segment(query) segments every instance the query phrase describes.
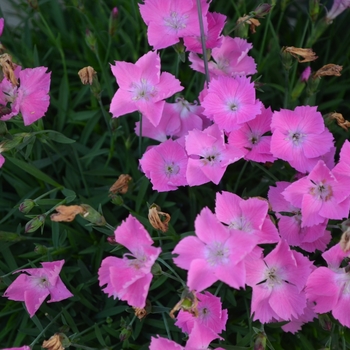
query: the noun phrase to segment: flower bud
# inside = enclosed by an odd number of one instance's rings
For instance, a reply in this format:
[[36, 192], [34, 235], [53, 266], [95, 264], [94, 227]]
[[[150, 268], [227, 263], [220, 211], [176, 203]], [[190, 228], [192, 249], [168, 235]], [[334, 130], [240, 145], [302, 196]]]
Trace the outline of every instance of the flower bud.
[[46, 216], [47, 215], [43, 214], [35, 217], [28, 222], [27, 223], [25, 226], [25, 233], [29, 233], [34, 232], [39, 228], [43, 226], [45, 221]]
[[122, 197], [121, 196], [112, 194], [110, 197], [111, 197], [111, 202], [116, 205], [120, 206], [123, 205], [124, 202]]
[[[3, 136], [7, 134], [8, 132], [6, 124], [6, 122], [2, 121], [0, 121], [0, 136]], [[5, 114], [8, 114], [11, 110], [4, 106], [0, 106], [0, 117]], [[7, 111], [3, 114], [2, 115], [1, 111], [3, 108], [7, 108], [9, 110]]]
[[132, 334], [132, 328], [130, 326], [126, 326], [128, 327], [122, 329], [119, 336], [119, 340], [122, 341], [126, 341]]
[[86, 29], [86, 31], [85, 40], [87, 44], [94, 53], [96, 49], [96, 38], [92, 32], [88, 29]]
[[316, 20], [317, 20], [320, 8], [319, 0], [309, 0], [309, 12], [312, 22], [316, 22]]
[[23, 141], [24, 137], [28, 136], [30, 134], [23, 133], [19, 133], [21, 134], [15, 134], [11, 139], [7, 139], [4, 141], [0, 143], [0, 153], [7, 151], [14, 148], [18, 145]]
[[255, 19], [256, 18], [262, 18], [264, 17], [271, 11], [272, 7], [270, 4], [264, 3], [259, 5], [258, 5], [254, 11], [253, 11]]
[[319, 322], [322, 328], [323, 329], [327, 331], [331, 331], [332, 327], [332, 323], [330, 317], [329, 318], [328, 314], [319, 314], [318, 316]]
[[86, 220], [98, 226], [105, 226], [106, 224], [105, 218], [97, 211], [89, 205], [85, 204], [81, 204], [81, 206], [84, 210], [86, 212], [80, 215]]
[[10, 232], [0, 231], [0, 241], [11, 242], [17, 242], [25, 239], [26, 238], [22, 236], [22, 237], [16, 233]]
[[47, 254], [48, 250], [49, 249], [45, 246], [40, 244], [36, 244], [35, 242], [35, 247], [34, 252], [40, 255], [44, 255]]
[[153, 276], [157, 276], [162, 275], [162, 271], [161, 267], [158, 263], [154, 263], [152, 267], [151, 268], [151, 272]]
[[118, 20], [117, 22], [118, 14], [118, 8], [116, 7], [114, 7], [111, 12], [109, 19], [109, 35], [114, 36], [117, 28]]
[[263, 332], [259, 332], [257, 335], [257, 336], [254, 343], [254, 350], [265, 350], [266, 348], [266, 342], [267, 338], [265, 334]]
[[19, 211], [20, 211], [25, 214], [29, 213], [31, 210], [36, 204], [32, 199], [25, 199], [19, 206]]
[[33, 8], [34, 10], [38, 10], [39, 8], [38, 4], [38, 0], [28, 0], [28, 2], [29, 6]]

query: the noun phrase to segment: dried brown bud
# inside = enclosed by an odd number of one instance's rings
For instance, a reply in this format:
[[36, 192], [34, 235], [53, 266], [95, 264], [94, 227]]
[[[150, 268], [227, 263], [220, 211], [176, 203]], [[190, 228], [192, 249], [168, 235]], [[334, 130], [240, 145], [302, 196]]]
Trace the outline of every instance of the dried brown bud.
[[50, 338], [49, 340], [45, 340], [42, 345], [42, 348], [50, 350], [63, 350], [65, 349], [62, 344], [60, 336], [57, 332], [56, 334], [51, 337]]
[[[292, 56], [298, 59], [298, 62], [301, 63], [310, 62], [315, 60], [318, 58], [311, 48], [297, 48], [292, 46], [290, 47], [283, 47], [281, 52], [288, 53]], [[302, 59], [302, 61], [300, 57], [304, 58]]]
[[2, 55], [0, 55], [0, 66], [2, 67], [2, 71], [7, 80], [8, 80], [13, 84], [11, 85], [16, 86], [18, 85], [18, 81], [16, 77], [14, 72], [17, 67], [17, 65], [16, 64], [12, 62], [12, 57], [6, 53]]
[[175, 317], [175, 312], [181, 310], [191, 313], [194, 317], [198, 317], [199, 314], [198, 309], [198, 299], [196, 296], [195, 291], [190, 292], [186, 289], [182, 294], [182, 296], [180, 300], [169, 313], [170, 317], [174, 319]]
[[58, 212], [54, 214], [50, 215], [51, 221], [58, 222], [70, 222], [74, 220], [75, 216], [79, 214], [84, 215], [85, 211], [81, 206], [77, 205], [65, 206], [66, 205], [61, 205], [57, 207], [54, 209]]
[[118, 178], [116, 182], [113, 184], [109, 190], [110, 193], [115, 194], [117, 193], [124, 194], [128, 191], [128, 188], [129, 184], [132, 180], [131, 176], [127, 174], [121, 174]]
[[141, 308], [133, 307], [133, 308], [135, 312], [135, 316], [137, 316], [139, 320], [141, 320], [146, 317], [146, 315], [150, 313], [151, 311], [151, 304], [149, 300], [146, 300], [146, 304], [145, 308]]
[[92, 85], [93, 83], [94, 78], [97, 74], [95, 70], [90, 66], [89, 66], [81, 69], [78, 73], [79, 77], [80, 77], [82, 84], [87, 85], [87, 84]]
[[162, 209], [157, 205], [153, 203], [149, 208], [148, 218], [153, 228], [160, 230], [165, 233], [168, 229], [168, 224], [171, 218], [171, 216], [167, 213], [159, 211]]
[[338, 125], [346, 131], [348, 131], [348, 128], [350, 128], [350, 123], [347, 119], [346, 121], [342, 115], [342, 114], [336, 112], [330, 113], [325, 116], [328, 119], [334, 120], [335, 119]]
[[321, 68], [313, 74], [313, 79], [315, 79], [319, 77], [328, 76], [341, 76], [341, 74], [340, 73], [343, 67], [339, 65], [331, 64], [327, 64]]
[[340, 241], [340, 246], [344, 252], [348, 252], [350, 249], [350, 228], [348, 228], [342, 235]]
[[253, 34], [256, 33], [255, 27], [260, 26], [260, 24], [259, 20], [255, 19], [248, 15], [247, 15], [239, 18], [238, 19], [236, 23], [236, 26], [247, 24], [249, 25], [251, 33]]

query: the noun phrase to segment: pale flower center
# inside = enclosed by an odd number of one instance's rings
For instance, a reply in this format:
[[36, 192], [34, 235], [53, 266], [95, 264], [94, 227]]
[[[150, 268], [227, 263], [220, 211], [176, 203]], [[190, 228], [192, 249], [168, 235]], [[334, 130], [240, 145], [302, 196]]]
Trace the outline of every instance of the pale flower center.
[[288, 139], [292, 142], [294, 146], [298, 146], [302, 144], [306, 135], [299, 132], [289, 132]]
[[207, 149], [202, 159], [201, 158], [203, 165], [208, 165], [208, 164], [212, 166], [221, 161], [220, 153], [219, 152], [216, 148], [216, 147], [211, 148], [213, 149]]
[[259, 143], [260, 139], [260, 135], [253, 135], [253, 134], [249, 137], [248, 141], [249, 140], [252, 145], [255, 145]]
[[166, 26], [170, 27], [176, 31], [186, 28], [186, 24], [188, 16], [189, 15], [181, 15], [174, 11], [173, 10], [170, 14], [170, 16], [164, 18], [165, 26]]
[[269, 268], [265, 271], [264, 276], [266, 280], [266, 284], [270, 287], [273, 287], [282, 283], [284, 281], [278, 276], [277, 271], [278, 273], [277, 268], [274, 267], [270, 268]]
[[332, 188], [331, 186], [325, 183], [325, 181], [322, 181], [318, 183], [315, 183], [312, 181], [315, 186], [311, 187], [309, 193], [315, 197], [319, 200], [323, 201], [327, 201], [331, 199], [333, 197], [333, 193]]
[[131, 87], [131, 91], [133, 94], [132, 100], [136, 101], [141, 100], [149, 101], [149, 100], [157, 95], [156, 91], [154, 86], [150, 84], [149, 83], [146, 79], [140, 79], [142, 80], [138, 83], [133, 83]]
[[169, 178], [174, 175], [178, 174], [180, 170], [180, 167], [176, 164], [173, 162], [169, 163], [168, 162], [165, 166], [165, 173], [168, 178]]
[[210, 245], [209, 244], [206, 248], [205, 256], [206, 254], [206, 259], [209, 265], [214, 266], [218, 265], [225, 264], [228, 262], [229, 252], [229, 250], [223, 243], [219, 242], [215, 242]]
[[250, 221], [248, 220], [243, 216], [236, 218], [232, 221], [230, 222], [229, 227], [230, 229], [234, 229], [239, 230], [244, 232], [248, 232], [252, 231], [252, 226]]

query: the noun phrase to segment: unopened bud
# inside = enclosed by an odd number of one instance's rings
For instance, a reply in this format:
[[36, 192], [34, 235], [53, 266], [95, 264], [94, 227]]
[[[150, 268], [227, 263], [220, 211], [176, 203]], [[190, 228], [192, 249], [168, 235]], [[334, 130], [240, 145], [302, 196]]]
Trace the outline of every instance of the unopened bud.
[[85, 204], [81, 204], [81, 207], [84, 209], [85, 213], [81, 215], [84, 219], [98, 226], [104, 226], [106, 225], [106, 221], [104, 217], [97, 211], [89, 205]]
[[31, 199], [25, 199], [19, 206], [19, 211], [20, 211], [25, 214], [29, 213], [34, 206], [36, 206], [36, 203]]
[[[0, 121], [0, 136], [3, 136], [7, 134], [8, 132], [6, 122], [2, 121]], [[7, 114], [11, 112], [11, 110], [4, 106], [0, 106], [0, 118], [3, 115]], [[2, 110], [3, 108], [7, 108], [8, 112], [7, 110], [4, 114], [2, 114]]]
[[266, 336], [263, 332], [259, 332], [255, 340], [254, 345], [254, 350], [265, 350], [266, 348], [266, 342], [267, 338]]
[[109, 19], [109, 34], [112, 36], [114, 36], [116, 32], [118, 21], [117, 22], [118, 14], [118, 8], [116, 7], [114, 7], [111, 12]]
[[39, 6], [38, 5], [38, 0], [28, 0], [28, 3], [30, 6], [31, 7], [35, 10], [38, 10]]
[[272, 7], [270, 4], [264, 3], [259, 5], [258, 5], [254, 11], [253, 11], [255, 19], [256, 18], [262, 18], [264, 17], [271, 11]]
[[330, 317], [329, 318], [328, 314], [319, 314], [318, 316], [319, 322], [322, 328], [323, 329], [327, 331], [331, 331], [332, 327], [332, 323]]
[[161, 266], [157, 263], [155, 263], [152, 265], [151, 272], [153, 276], [157, 276], [162, 275], [162, 271]]
[[180, 41], [180, 42], [174, 45], [173, 46], [173, 47], [175, 51], [178, 55], [182, 63], [183, 61], [183, 64], [186, 60], [186, 56], [185, 54], [186, 50], [184, 45], [182, 41]]
[[88, 29], [86, 29], [86, 31], [85, 40], [87, 44], [90, 48], [91, 50], [95, 52], [96, 46], [96, 38], [92, 32]]
[[19, 133], [21, 134], [16, 134], [10, 139], [4, 140], [4, 141], [0, 143], [0, 153], [7, 151], [14, 148], [22, 142], [24, 138], [28, 136], [28, 134], [24, 133]]
[[40, 255], [44, 255], [47, 254], [48, 250], [49, 249], [45, 246], [40, 244], [35, 244], [35, 247], [34, 252]]
[[0, 231], [0, 241], [11, 242], [15, 242], [20, 241], [24, 239], [26, 238], [22, 236], [22, 237], [16, 233], [10, 232]]
[[45, 221], [46, 215], [42, 214], [43, 215], [39, 215], [30, 220], [25, 226], [25, 233], [29, 233], [34, 232], [39, 228], [43, 226]]
[[317, 19], [319, 14], [320, 7], [319, 0], [309, 0], [309, 13], [312, 21], [315, 22], [316, 22]]
[[246, 22], [246, 18], [244, 17], [239, 17], [237, 21], [235, 26], [234, 33], [236, 37], [244, 38], [244, 39], [248, 37], [248, 25]]
[[114, 235], [112, 236], [108, 236], [107, 239], [106, 239], [109, 244], [114, 245], [120, 245], [115, 241], [115, 237]]
[[110, 194], [111, 200], [111, 202], [116, 205], [120, 206], [124, 204], [124, 201], [122, 197], [118, 195], [112, 194], [111, 196]]
[[119, 337], [120, 341], [124, 341], [128, 339], [132, 334], [132, 328], [129, 326], [125, 327], [127, 328], [122, 329], [122, 331], [120, 333]]

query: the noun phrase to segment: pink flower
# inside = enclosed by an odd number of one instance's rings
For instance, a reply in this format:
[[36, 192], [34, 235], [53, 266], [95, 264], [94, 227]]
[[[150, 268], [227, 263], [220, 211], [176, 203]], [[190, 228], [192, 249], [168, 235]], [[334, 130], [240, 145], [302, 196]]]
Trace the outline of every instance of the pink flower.
[[170, 139], [162, 143], [149, 149], [140, 160], [140, 163], [142, 170], [152, 183], [153, 189], [160, 192], [167, 191], [176, 190], [179, 186], [183, 186], [187, 185], [186, 175], [186, 170], [188, 159], [187, 155], [183, 147], [177, 142]]
[[345, 141], [340, 151], [340, 156], [338, 164], [333, 168], [332, 172], [336, 174], [340, 174], [346, 176], [350, 176], [350, 144], [349, 140], [345, 140]]
[[0, 18], [0, 37], [2, 35], [4, 27], [4, 18]]
[[[208, 33], [205, 39], [205, 45], [206, 49], [212, 49], [221, 46], [222, 38], [220, 35], [223, 29], [227, 17], [225, 15], [218, 13], [212, 13], [208, 12], [206, 18], [207, 16], [208, 28]], [[186, 50], [189, 51], [202, 54], [202, 50], [201, 37], [199, 36], [185, 36], [184, 39], [184, 45], [186, 46]]]
[[333, 174], [328, 168], [323, 161], [319, 161], [309, 175], [293, 183], [282, 192], [283, 197], [297, 208], [301, 208], [302, 220], [301, 227], [312, 226], [323, 223], [325, 219], [338, 219], [347, 218], [349, 214], [350, 204], [350, 178], [339, 174]]
[[303, 82], [307, 82], [311, 74], [311, 67], [309, 66], [305, 68], [300, 77], [300, 80]]
[[245, 269], [243, 261], [244, 257], [253, 250], [256, 244], [251, 237], [243, 233], [238, 233], [233, 236], [226, 227], [221, 224], [215, 216], [208, 208], [204, 208], [195, 220], [195, 228], [196, 236], [189, 236], [182, 239], [176, 246], [172, 252], [179, 255], [173, 259], [175, 264], [181, 268], [188, 270], [188, 279], [187, 284], [190, 290], [199, 292], [209, 287], [214, 283], [219, 280], [234, 288], [238, 289], [244, 286], [245, 282]]
[[[143, 4], [139, 4], [140, 14], [148, 27], [147, 31], [148, 41], [151, 46], [153, 46], [154, 50], [158, 50], [178, 43], [180, 39], [186, 36], [200, 36], [198, 13], [196, 4], [191, 0], [163, 1], [165, 0], [145, 0]], [[205, 32], [207, 32], [207, 22], [205, 16], [208, 10], [209, 5], [206, 1], [201, 0], [203, 21]]]
[[[222, 311], [222, 305], [219, 297], [217, 297], [208, 292], [203, 293], [197, 293], [196, 295], [199, 301], [197, 308], [198, 312], [198, 316], [196, 317], [190, 313], [182, 310], [178, 313], [177, 318], [175, 325], [182, 329], [183, 333], [191, 334], [195, 324], [198, 326], [198, 330], [202, 333], [208, 332], [214, 332], [218, 334], [226, 329], [226, 323], [228, 318], [228, 314], [226, 309]], [[219, 338], [219, 335], [216, 336]]]
[[326, 230], [328, 220], [324, 219], [322, 223], [309, 227], [302, 227], [301, 224], [302, 219], [300, 209], [294, 206], [285, 199], [282, 193], [291, 183], [287, 182], [276, 182], [276, 187], [270, 187], [268, 194], [269, 201], [273, 210], [278, 220], [279, 231], [282, 238], [286, 240], [289, 245], [294, 246], [298, 246], [309, 252], [313, 252], [317, 249], [321, 251], [324, 251], [331, 239], [330, 231]]
[[303, 173], [310, 172], [320, 158], [332, 149], [333, 143], [333, 136], [325, 126], [321, 113], [317, 112], [317, 107], [303, 106], [297, 106], [294, 111], [283, 109], [281, 111], [273, 113], [271, 127], [272, 131], [271, 146], [271, 153], [276, 157], [289, 162], [289, 164], [297, 170]]
[[202, 105], [205, 109], [203, 114], [212, 119], [219, 127], [227, 132], [238, 129], [242, 126], [242, 124], [251, 120], [261, 113], [262, 103], [256, 99], [254, 84], [250, 82], [250, 79], [244, 76], [235, 78], [223, 76], [220, 76], [216, 79], [212, 80], [209, 84], [207, 95], [203, 99]]
[[21, 113], [24, 121], [24, 125], [28, 126], [44, 116], [48, 108], [50, 101], [50, 96], [48, 95], [50, 87], [51, 73], [52, 72], [46, 73], [47, 67], [38, 67], [31, 69], [29, 68], [19, 71], [18, 76], [20, 80], [20, 84], [19, 87], [13, 87], [11, 83], [5, 77], [0, 84], [0, 104], [5, 105], [10, 104], [11, 108], [11, 112], [2, 116], [0, 120], [7, 121], [17, 114]]
[[275, 249], [268, 254], [264, 259], [258, 259], [246, 260], [247, 280], [247, 284], [251, 286], [253, 290], [252, 296], [251, 313], [254, 314], [253, 320], [258, 320], [263, 323], [267, 323], [276, 320], [292, 320], [292, 317], [297, 318], [303, 313], [306, 306], [306, 298], [303, 290], [307, 280], [312, 270], [312, 263], [305, 257], [301, 254], [291, 250], [285, 241], [281, 240]]
[[162, 115], [165, 101], [163, 100], [182, 90], [180, 83], [174, 76], [166, 72], [160, 73], [160, 57], [156, 52], [150, 51], [139, 59], [135, 64], [115, 61], [115, 65], [111, 67], [113, 74], [116, 78], [119, 88], [111, 101], [110, 110], [114, 117], [118, 117], [125, 114], [133, 112], [137, 110], [148, 119], [156, 127], [159, 123]]
[[162, 250], [152, 246], [153, 241], [148, 233], [138, 220], [130, 215], [115, 231], [115, 241], [120, 244], [126, 247], [131, 253], [124, 254], [123, 258], [112, 257], [108, 257], [103, 260], [98, 272], [99, 286], [107, 286], [102, 290], [110, 296], [116, 297], [127, 302], [131, 306], [140, 308], [144, 308], [146, 303], [146, 299], [152, 278], [151, 268]]
[[331, 311], [333, 316], [343, 325], [350, 328], [350, 284], [349, 263], [345, 267], [341, 267], [342, 260], [349, 255], [349, 252], [345, 253], [341, 248], [339, 244], [337, 244], [321, 255], [327, 261], [328, 267], [320, 267], [313, 271], [307, 280], [306, 295], [309, 301], [314, 304], [314, 311], [317, 313], [325, 313]]
[[5, 161], [5, 159], [0, 153], [0, 169], [2, 167]]
[[20, 347], [6, 348], [0, 349], [3, 350], [31, 350], [30, 347], [25, 345], [25, 346]]
[[327, 21], [331, 21], [333, 20], [344, 11], [348, 8], [350, 7], [350, 0], [334, 0], [333, 4], [331, 8], [327, 14], [326, 19]]
[[239, 160], [243, 156], [243, 152], [234, 146], [225, 144], [224, 132], [215, 124], [202, 131], [196, 129], [189, 132], [186, 138], [186, 151], [189, 156], [186, 177], [189, 185], [192, 186], [200, 185], [211, 181], [216, 184], [218, 184], [226, 170], [227, 166]]
[[303, 313], [296, 318], [292, 316], [291, 321], [281, 327], [285, 332], [290, 332], [294, 334], [300, 330], [303, 324], [310, 322], [315, 318], [318, 318], [318, 316], [313, 310], [313, 306], [311, 302], [307, 301], [307, 305], [304, 310]]
[[[245, 39], [239, 38], [232, 38], [228, 36], [223, 36], [221, 46], [213, 49], [211, 57], [212, 55], [213, 60], [209, 61], [208, 64], [209, 71], [212, 78], [224, 75], [227, 76], [243, 76], [255, 74], [257, 72], [255, 63], [253, 58], [248, 55], [248, 51], [252, 48], [252, 44], [248, 43]], [[191, 68], [197, 71], [205, 73], [203, 60], [194, 53], [190, 53], [189, 59], [192, 63]]]
[[263, 107], [260, 114], [258, 115], [252, 120], [245, 123], [237, 130], [233, 130], [230, 134], [228, 139], [228, 143], [231, 144], [245, 152], [244, 159], [262, 163], [269, 162], [273, 162], [277, 159], [271, 154], [270, 148], [271, 136], [267, 136], [266, 133], [270, 131], [270, 127], [272, 116], [272, 112], [270, 107], [266, 109]]
[[245, 200], [233, 193], [222, 191], [222, 193], [217, 193], [215, 210], [216, 216], [220, 221], [228, 225], [228, 227], [233, 235], [237, 233], [244, 233], [250, 236], [254, 240], [256, 244], [269, 243], [275, 243], [279, 241], [279, 235], [277, 230], [268, 216], [268, 205], [267, 201], [256, 198], [249, 198]]
[[69, 298], [73, 296], [65, 286], [59, 276], [61, 270], [64, 263], [64, 259], [59, 261], [41, 263], [42, 268], [32, 268], [19, 270], [13, 273], [24, 272], [26, 273], [18, 276], [14, 282], [8, 287], [3, 296], [16, 301], [24, 301], [31, 318], [34, 315], [49, 294], [51, 299], [47, 302], [57, 302]]

